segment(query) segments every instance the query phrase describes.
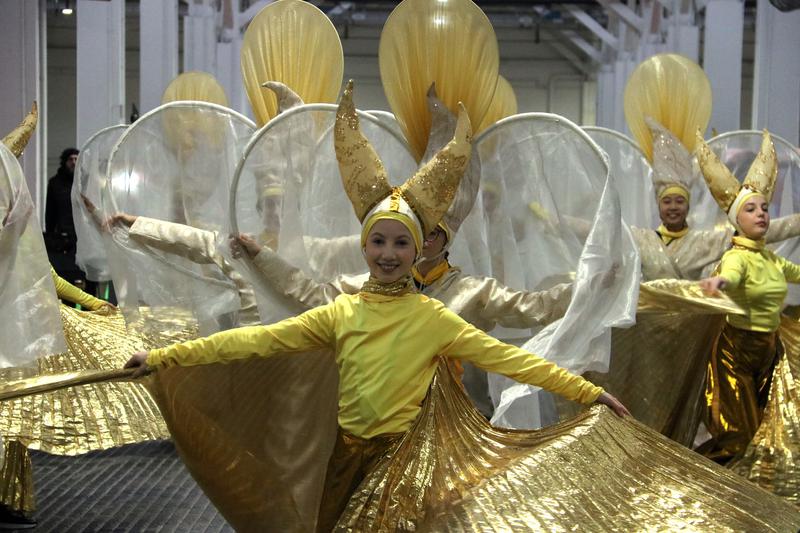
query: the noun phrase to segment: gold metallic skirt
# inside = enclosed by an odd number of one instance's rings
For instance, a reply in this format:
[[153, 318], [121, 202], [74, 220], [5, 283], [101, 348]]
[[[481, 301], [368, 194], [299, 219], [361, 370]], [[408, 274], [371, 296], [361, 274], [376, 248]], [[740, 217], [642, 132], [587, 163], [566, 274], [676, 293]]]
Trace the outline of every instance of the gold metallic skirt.
[[742, 455], [734, 459], [728, 466], [734, 471], [765, 489], [778, 495], [797, 505], [800, 505], [800, 319], [783, 316], [779, 333], [784, 349], [784, 353], [773, 371], [771, 387], [767, 404], [764, 410], [761, 424]]
[[768, 398], [774, 368], [783, 352], [777, 332], [760, 332], [738, 329], [726, 323], [713, 346], [707, 366], [705, 392], [706, 411], [705, 423], [712, 437], [711, 441], [701, 446], [700, 450], [708, 457], [724, 462], [743, 453], [759, 427]]

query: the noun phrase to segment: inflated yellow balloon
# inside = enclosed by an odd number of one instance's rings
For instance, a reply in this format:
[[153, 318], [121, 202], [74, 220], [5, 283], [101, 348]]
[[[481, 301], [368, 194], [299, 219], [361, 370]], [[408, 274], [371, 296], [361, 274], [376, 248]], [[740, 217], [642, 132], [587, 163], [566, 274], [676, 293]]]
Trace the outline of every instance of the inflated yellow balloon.
[[499, 76], [497, 86], [494, 97], [486, 114], [483, 121], [476, 130], [476, 134], [487, 128], [496, 122], [504, 118], [517, 114], [518, 110], [516, 95], [511, 85], [503, 76]]
[[495, 33], [486, 15], [470, 0], [404, 0], [393, 11], [387, 20], [381, 35], [379, 50], [379, 61], [382, 84], [390, 106], [418, 160], [424, 155], [430, 128], [430, 117], [427, 107], [426, 94], [431, 84], [435, 82], [437, 95], [451, 111], [457, 112], [458, 101], [463, 102], [473, 124], [481, 124], [493, 98], [498, 79], [499, 55]]
[[336, 101], [342, 83], [344, 62], [341, 42], [335, 28], [327, 16], [315, 6], [300, 0], [280, 0], [263, 8], [253, 19], [245, 32], [241, 52], [241, 66], [244, 85], [258, 125], [262, 126], [277, 114], [277, 101], [272, 91], [260, 87], [265, 81], [278, 81], [284, 83], [301, 97], [305, 103], [332, 103]]
[[677, 54], [658, 54], [642, 62], [631, 75], [626, 85], [624, 96], [624, 111], [627, 123], [633, 135], [648, 159], [652, 161], [652, 135], [645, 122], [645, 117], [651, 117], [668, 129], [678, 138], [690, 153], [695, 149], [695, 130], [705, 131], [711, 116], [712, 98], [710, 82], [701, 67], [692, 60]]
[[171, 102], [184, 100], [201, 101], [212, 103], [227, 107], [229, 104], [224, 89], [212, 75], [208, 73], [199, 71], [188, 71], [177, 76], [168, 86], [162, 96], [162, 105]]

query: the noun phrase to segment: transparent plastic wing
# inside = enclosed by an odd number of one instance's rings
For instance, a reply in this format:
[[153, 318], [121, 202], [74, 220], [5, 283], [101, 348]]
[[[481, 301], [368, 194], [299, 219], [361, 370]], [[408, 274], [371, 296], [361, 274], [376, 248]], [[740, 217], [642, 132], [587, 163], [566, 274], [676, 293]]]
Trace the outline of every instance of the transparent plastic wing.
[[99, 282], [110, 281], [111, 275], [103, 235], [103, 224], [109, 214], [103, 211], [100, 192], [105, 184], [111, 151], [129, 125], [118, 125], [102, 129], [89, 138], [81, 149], [76, 167], [71, 196], [73, 217], [77, 238], [76, 262], [89, 280]]
[[36, 358], [66, 351], [58, 301], [40, 227], [21, 167], [11, 151], [0, 143], [0, 298], [5, 310], [0, 321], [0, 367], [24, 366], [33, 364]]
[[[606, 371], [610, 360], [610, 328], [631, 325], [634, 319], [639, 280], [639, 257], [628, 226], [623, 222], [617, 184], [603, 152], [578, 126], [557, 115], [530, 113], [504, 119], [481, 135], [475, 143], [481, 157], [482, 179], [480, 201], [470, 216], [484, 217], [491, 275], [511, 287], [530, 290], [545, 290], [560, 282], [572, 282], [572, 299], [565, 316], [527, 339], [518, 332], [493, 331], [494, 336], [525, 341], [523, 347], [576, 373], [592, 370]], [[496, 407], [493, 422], [513, 427], [540, 426], [546, 419], [548, 402], [534, 389], [503, 377], [490, 375], [490, 388]]]
[[[226, 227], [229, 190], [237, 163], [255, 128], [253, 122], [231, 110], [211, 103], [180, 101], [163, 105], [142, 117], [122, 135], [112, 152], [108, 168], [108, 178], [103, 193], [103, 210], [108, 213], [122, 212], [180, 224], [199, 230], [218, 232]], [[191, 312], [199, 320], [203, 333], [229, 326], [235, 320], [220, 318], [238, 309], [239, 301], [235, 286], [214, 263], [198, 261], [186, 250], [175, 247], [171, 249], [144, 244], [131, 237], [128, 228], [116, 226], [111, 230], [109, 258], [119, 301], [129, 320], [133, 319], [141, 306], [178, 308]]]
[[658, 208], [656, 204], [652, 178], [653, 171], [646, 157], [633, 140], [621, 133], [610, 129], [599, 127], [582, 127], [586, 132], [609, 157], [610, 170], [614, 174], [622, 207], [623, 219], [631, 226], [646, 228], [656, 228], [659, 223]]

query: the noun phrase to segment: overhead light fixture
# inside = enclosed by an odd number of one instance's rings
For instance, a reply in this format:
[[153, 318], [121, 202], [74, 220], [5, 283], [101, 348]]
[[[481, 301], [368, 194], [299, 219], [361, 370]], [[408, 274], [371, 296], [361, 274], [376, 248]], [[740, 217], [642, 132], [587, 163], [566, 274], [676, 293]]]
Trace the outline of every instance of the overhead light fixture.
[[68, 16], [72, 15], [74, 11], [71, 7], [69, 0], [65, 1], [64, 7], [62, 8], [61, 13]]

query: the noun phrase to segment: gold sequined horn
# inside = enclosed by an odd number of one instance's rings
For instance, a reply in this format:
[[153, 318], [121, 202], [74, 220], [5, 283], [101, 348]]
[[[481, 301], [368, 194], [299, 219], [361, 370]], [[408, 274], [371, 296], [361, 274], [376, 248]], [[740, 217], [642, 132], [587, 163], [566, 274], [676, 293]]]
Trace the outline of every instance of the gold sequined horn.
[[[477, 156], [471, 157], [460, 183], [454, 199], [440, 222], [447, 228], [449, 240], [453, 238], [472, 209], [480, 187], [480, 162]], [[428, 92], [428, 107], [431, 117], [431, 130], [423, 161], [428, 161], [451, 140], [457, 126], [457, 118], [437, 97], [434, 84], [432, 84]]]
[[645, 121], [652, 135], [652, 157], [653, 179], [657, 193], [663, 188], [677, 185], [690, 192], [689, 178], [693, 175], [691, 156], [679, 139], [668, 129], [650, 117], [646, 117]]
[[736, 178], [704, 141], [699, 127], [696, 134], [697, 138], [697, 157], [700, 168], [711, 193], [714, 198], [722, 210], [727, 214], [741, 187], [740, 183]]
[[9, 148], [16, 157], [20, 157], [26, 146], [36, 127], [38, 119], [38, 106], [34, 100], [31, 110], [18, 127], [11, 131], [8, 135], [3, 138], [2, 143]]
[[777, 155], [769, 132], [765, 129], [763, 132], [761, 148], [755, 159], [751, 165], [743, 182], [743, 186], [747, 186], [751, 189], [760, 192], [764, 195], [768, 202], [771, 200], [774, 190], [777, 174]]
[[345, 88], [338, 107], [334, 132], [334, 145], [343, 186], [354, 208], [358, 220], [362, 222], [371, 209], [392, 192], [392, 188], [389, 183], [386, 169], [368, 139], [362, 134], [352, 97], [353, 81], [349, 80]]
[[460, 181], [470, 161], [472, 134], [470, 119], [463, 104], [459, 103], [459, 114], [455, 132], [452, 140], [415, 174], [400, 187], [401, 192], [422, 223], [424, 234], [432, 232], [441, 220], [454, 198], [459, 187]]

